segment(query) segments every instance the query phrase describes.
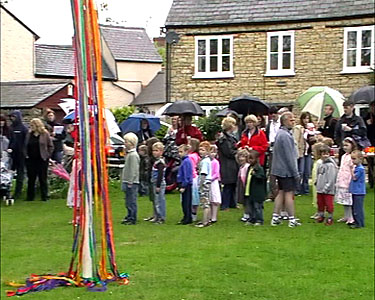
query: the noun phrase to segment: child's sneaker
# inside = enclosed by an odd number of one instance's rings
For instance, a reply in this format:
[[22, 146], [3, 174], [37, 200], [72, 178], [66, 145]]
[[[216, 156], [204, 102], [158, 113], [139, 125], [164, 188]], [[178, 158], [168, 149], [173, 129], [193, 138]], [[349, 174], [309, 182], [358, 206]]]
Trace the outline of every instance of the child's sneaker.
[[244, 217], [243, 216], [240, 220], [243, 222], [247, 222], [248, 220], [248, 218]]
[[328, 218], [325, 223], [325, 225], [329, 226], [333, 225], [333, 218]]
[[263, 226], [263, 223], [259, 222], [257, 222], [253, 225], [256, 226]]
[[338, 219], [337, 222], [340, 223], [346, 223], [347, 221], [347, 219], [343, 217], [343, 218]]
[[277, 226], [283, 223], [282, 222], [279, 218], [272, 218], [271, 221], [271, 226]]
[[318, 213], [313, 214], [315, 215], [310, 216], [310, 219], [317, 219], [319, 217]]
[[301, 225], [301, 223], [300, 223], [294, 219], [292, 220], [290, 220], [288, 226], [288, 227], [293, 228]]
[[316, 220], [317, 223], [321, 223], [325, 221], [323, 220], [326, 219], [322, 216], [319, 216]]

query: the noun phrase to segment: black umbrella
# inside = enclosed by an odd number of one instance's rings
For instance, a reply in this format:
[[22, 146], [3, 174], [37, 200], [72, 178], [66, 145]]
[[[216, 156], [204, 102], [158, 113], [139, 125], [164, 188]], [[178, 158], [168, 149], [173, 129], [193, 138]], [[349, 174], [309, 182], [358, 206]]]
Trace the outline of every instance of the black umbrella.
[[229, 103], [229, 108], [235, 111], [240, 114], [245, 115], [245, 116], [249, 114], [268, 114], [269, 106], [264, 102], [258, 98], [253, 96], [243, 95], [242, 96], [236, 97], [232, 99]]
[[241, 116], [243, 115], [238, 114], [236, 111], [232, 110], [227, 107], [226, 107], [215, 114], [216, 117], [225, 117], [229, 114], [233, 114], [237, 116], [239, 118], [243, 117]]
[[373, 85], [369, 86], [366, 86], [362, 87], [354, 92], [352, 94], [349, 99], [355, 103], [370, 103], [375, 100], [375, 86]]
[[163, 115], [167, 115], [170, 116], [187, 114], [191, 115], [200, 116], [204, 116], [205, 114], [201, 107], [196, 102], [189, 100], [180, 100], [173, 103], [164, 111]]

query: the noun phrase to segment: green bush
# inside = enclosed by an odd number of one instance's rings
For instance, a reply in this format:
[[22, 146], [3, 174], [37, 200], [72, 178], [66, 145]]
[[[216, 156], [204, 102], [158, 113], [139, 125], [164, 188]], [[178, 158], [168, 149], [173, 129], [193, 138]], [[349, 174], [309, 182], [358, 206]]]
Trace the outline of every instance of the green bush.
[[161, 125], [160, 129], [155, 133], [155, 136], [161, 141], [162, 141], [168, 130], [168, 127], [164, 125]]
[[195, 123], [197, 126], [201, 131], [205, 139], [205, 140], [212, 141], [216, 139], [215, 137], [217, 133], [221, 131], [221, 119], [217, 117], [216, 116], [216, 112], [217, 114], [218, 110], [212, 110], [209, 116], [205, 117], [200, 117]]
[[118, 124], [120, 124], [125, 120], [132, 114], [135, 112], [135, 107], [133, 106], [123, 106], [125, 107], [111, 109], [111, 111], [113, 114]]

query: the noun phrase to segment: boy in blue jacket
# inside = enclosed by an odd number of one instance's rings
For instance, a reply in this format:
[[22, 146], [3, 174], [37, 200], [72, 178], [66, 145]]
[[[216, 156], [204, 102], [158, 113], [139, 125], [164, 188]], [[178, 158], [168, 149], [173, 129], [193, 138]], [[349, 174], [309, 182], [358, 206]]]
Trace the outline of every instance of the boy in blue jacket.
[[352, 175], [352, 179], [349, 186], [349, 191], [352, 195], [353, 205], [352, 203], [353, 215], [356, 224], [350, 226], [352, 229], [364, 227], [364, 199], [366, 194], [365, 175], [365, 170], [362, 164], [363, 156], [362, 152], [358, 150], [354, 150], [351, 154], [352, 161], [355, 167], [354, 167]]
[[178, 224], [184, 225], [192, 223], [192, 190], [193, 174], [192, 163], [188, 155], [189, 150], [189, 146], [185, 144], [179, 146], [178, 151], [179, 155], [181, 158], [181, 163], [178, 172], [177, 177], [177, 181], [181, 195], [181, 202], [182, 206], [183, 214], [184, 215], [182, 219]]

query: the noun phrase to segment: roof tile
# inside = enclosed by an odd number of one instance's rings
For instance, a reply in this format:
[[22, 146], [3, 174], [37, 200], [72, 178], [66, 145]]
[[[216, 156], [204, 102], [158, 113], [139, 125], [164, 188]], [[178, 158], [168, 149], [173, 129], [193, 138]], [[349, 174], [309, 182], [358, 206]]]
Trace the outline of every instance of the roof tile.
[[251, 0], [174, 0], [165, 24], [168, 27], [198, 25], [216, 25], [224, 24], [275, 22], [323, 19], [338, 17], [367, 16], [374, 13], [375, 0], [333, 0], [329, 1], [323, 0], [269, 0], [265, 1]]
[[66, 86], [71, 81], [17, 81], [13, 82], [1, 82], [1, 108], [30, 108], [36, 105], [50, 96], [54, 94]]
[[144, 28], [127, 27], [104, 25], [100, 25], [101, 31], [104, 38], [115, 58], [115, 60], [126, 61], [154, 62], [161, 63], [162, 60], [159, 54], [158, 54], [154, 45], [149, 38]]

